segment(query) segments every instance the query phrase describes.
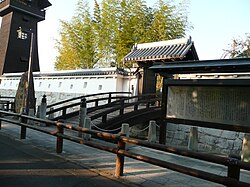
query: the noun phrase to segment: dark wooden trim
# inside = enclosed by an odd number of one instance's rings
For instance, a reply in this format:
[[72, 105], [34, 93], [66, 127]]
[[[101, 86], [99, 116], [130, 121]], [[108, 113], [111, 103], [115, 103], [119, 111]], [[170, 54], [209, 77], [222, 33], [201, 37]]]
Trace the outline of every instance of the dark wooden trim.
[[185, 119], [175, 118], [166, 117], [165, 120], [166, 122], [170, 123], [179, 124], [195, 126], [200, 127], [211, 128], [224, 130], [240, 132], [250, 133], [250, 126], [238, 125], [225, 124], [223, 123], [209, 122], [194, 120]]
[[160, 130], [159, 143], [162, 144], [166, 144], [166, 134], [167, 124], [164, 119], [166, 115], [167, 111], [167, 104], [168, 90], [168, 86], [166, 83], [165, 85], [166, 79], [165, 77], [163, 81], [164, 82], [163, 87], [162, 103], [161, 108], [161, 115], [160, 126]]
[[230, 87], [234, 86], [237, 87], [249, 87], [250, 85], [250, 79], [165, 79], [163, 84], [167, 84], [169, 86], [213, 86]]

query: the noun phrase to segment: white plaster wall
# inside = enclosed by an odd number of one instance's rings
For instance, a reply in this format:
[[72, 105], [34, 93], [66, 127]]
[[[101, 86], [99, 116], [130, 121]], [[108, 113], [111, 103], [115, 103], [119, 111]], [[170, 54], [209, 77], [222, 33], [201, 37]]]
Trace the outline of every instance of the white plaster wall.
[[96, 77], [92, 76], [94, 77], [78, 77], [66, 78], [68, 77], [62, 78], [56, 78], [52, 79], [50, 78], [36, 79], [36, 77], [34, 82], [35, 86], [35, 90], [38, 91], [53, 92], [74, 93], [88, 94], [93, 93], [105, 92], [109, 92], [116, 91], [116, 76], [103, 77], [99, 76], [100, 77]]
[[20, 80], [20, 78], [12, 78], [10, 79], [2, 79], [0, 83], [0, 89], [4, 89], [17, 90], [18, 85]]
[[[43, 95], [47, 95], [47, 99], [48, 103], [53, 103], [58, 101], [67, 99], [71, 97], [96, 93], [111, 92], [125, 92], [129, 91], [129, 84], [130, 86], [129, 79], [133, 83], [135, 88], [137, 81], [135, 76], [130, 77], [126, 75], [122, 75], [117, 73], [113, 70], [98, 75], [84, 75], [78, 76], [80, 75], [74, 76], [75, 75], [69, 76], [61, 76], [59, 73], [58, 76], [52, 75], [54, 76], [34, 76], [34, 80], [35, 94], [37, 99], [37, 103], [39, 103]], [[9, 75], [5, 75], [1, 77], [0, 90], [0, 94], [3, 96], [15, 96], [21, 76], [21, 72], [20, 74]], [[92, 70], [88, 70], [89, 73]]]
[[125, 80], [121, 77], [117, 77], [116, 87], [118, 89], [116, 90], [123, 91], [123, 80]]

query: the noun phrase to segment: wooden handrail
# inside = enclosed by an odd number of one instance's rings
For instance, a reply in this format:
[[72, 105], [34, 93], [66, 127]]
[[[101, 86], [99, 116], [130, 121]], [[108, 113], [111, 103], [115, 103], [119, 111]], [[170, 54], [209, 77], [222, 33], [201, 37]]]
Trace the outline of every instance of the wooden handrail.
[[[145, 95], [126, 97], [122, 96], [112, 97], [96, 98], [94, 99], [86, 100], [86, 103], [95, 103], [95, 106], [99, 101], [103, 101], [108, 100], [109, 102], [106, 104], [105, 104], [102, 106], [93, 107], [88, 110], [88, 112], [92, 112], [99, 109], [111, 106], [113, 106], [111, 109], [107, 110], [104, 112], [97, 114], [97, 116], [91, 118], [91, 119], [95, 119], [102, 116], [102, 115], [106, 115], [119, 109], [122, 110], [130, 106], [138, 105], [144, 103], [148, 105], [149, 107], [149, 103], [159, 101], [162, 99], [160, 98], [156, 98], [157, 95], [155, 94], [145, 94]], [[63, 114], [60, 116], [58, 116], [54, 119], [56, 120], [61, 118], [62, 119], [66, 119], [67, 117], [65, 116], [69, 116], [78, 115], [79, 113], [79, 111], [74, 111], [70, 113], [66, 113], [66, 110], [69, 108], [76, 107], [74, 106], [79, 106], [81, 102], [75, 102], [77, 103], [72, 103], [68, 105], [59, 107], [59, 108], [54, 109], [47, 112], [46, 113], [47, 115], [53, 113], [61, 111], [63, 111]], [[139, 101], [127, 103], [131, 100], [134, 100], [132, 99], [138, 99]], [[109, 100], [112, 99], [116, 99], [116, 101], [111, 102]], [[122, 107], [119, 102], [123, 102], [124, 104]], [[142, 97], [143, 99], [143, 100], [141, 99]]]
[[[100, 138], [116, 140], [120, 139], [124, 142], [127, 143], [141, 146], [158, 150], [175, 154], [192, 158], [199, 159], [205, 161], [211, 162], [228, 166], [233, 164], [239, 166], [243, 169], [248, 170], [250, 171], [250, 163], [242, 162], [243, 161], [232, 162], [231, 164], [231, 160], [226, 157], [215, 155], [210, 155], [203, 153], [196, 152], [188, 150], [164, 145], [150, 142], [142, 140], [131, 138], [124, 136], [115, 135], [115, 134], [101, 132], [96, 130], [92, 130], [84, 128], [74, 126], [70, 124], [66, 124], [62, 123], [59, 125], [66, 129], [89, 134], [96, 136]], [[55, 126], [58, 126], [58, 123], [54, 121], [46, 120], [38, 118], [20, 114], [4, 111], [0, 110], [0, 114], [5, 115], [12, 116], [25, 119], [25, 121], [30, 120], [47, 124]], [[38, 130], [38, 128], [40, 132], [48, 132], [43, 130], [40, 131], [41, 128], [24, 123], [17, 120], [10, 119], [2, 117], [1, 116], [1, 121], [5, 121], [11, 123], [22, 126], [25, 126], [34, 130]]]
[[[14, 98], [10, 97], [4, 97], [0, 98], [0, 105], [1, 103], [3, 108], [2, 109], [4, 108], [5, 111], [14, 111], [15, 109], [15, 103]], [[6, 100], [1, 100], [3, 98]]]
[[15, 99], [15, 97], [5, 96], [0, 96], [0, 99]]
[[[63, 147], [63, 139], [65, 139], [82, 144], [99, 149], [107, 151], [113, 153], [117, 155], [116, 176], [122, 176], [123, 174], [124, 159], [123, 158], [124, 156], [128, 157], [145, 162], [165, 168], [166, 168], [189, 175], [207, 180], [221, 184], [229, 186], [249, 186], [250, 184], [245, 182], [241, 182], [236, 176], [232, 175], [232, 166], [238, 170], [243, 169], [250, 171], [250, 163], [243, 162], [239, 160], [233, 158], [195, 152], [187, 150], [181, 149], [176, 148], [149, 142], [126, 137], [125, 135], [117, 135], [111, 134], [74, 126], [69, 124], [65, 124], [62, 122], [57, 122], [46, 120], [39, 119], [37, 118], [5, 111], [0, 110], [0, 122], [4, 121], [21, 126], [21, 127], [30, 128], [37, 131], [55, 136], [57, 137], [57, 152], [61, 154]], [[125, 144], [127, 143], [137, 145], [155, 150], [157, 150], [170, 153], [187, 157], [201, 160], [226, 166], [228, 166], [228, 176], [222, 176], [204, 171], [183, 166], [178, 164], [174, 164], [169, 162], [157, 159], [141, 153], [139, 154], [128, 151], [125, 150]], [[66, 129], [79, 132], [90, 134], [95, 136], [104, 141], [113, 140], [119, 142], [116, 148], [112, 146], [103, 145], [99, 143], [87, 141], [77, 137], [66, 135], [62, 129]], [[31, 120], [39, 122], [48, 123], [53, 125], [59, 129], [56, 131], [49, 131], [32, 125], [26, 124], [26, 120]], [[18, 120], [4, 118], [3, 115], [13, 116], [21, 118], [22, 122]], [[21, 137], [25, 139], [25, 136]]]
[[81, 99], [85, 97], [86, 98], [96, 96], [106, 95], [109, 94], [109, 95], [112, 94], [110, 95], [117, 94], [126, 94], [130, 95], [132, 93], [130, 92], [102, 92], [104, 93], [100, 93], [92, 94], [84, 95], [72, 98], [58, 102], [48, 105], [47, 104], [47, 108], [49, 108], [54, 107], [54, 106], [63, 104], [67, 102], [70, 102], [76, 100]]
[[[249, 170], [250, 172], [250, 162], [249, 164], [245, 162], [239, 161], [237, 160], [236, 162], [230, 158], [223, 156], [216, 155], [204, 153], [196, 152], [185, 149], [178, 148], [164, 145], [136, 139], [132, 138], [125, 137], [121, 137], [122, 141], [123, 141], [130, 144], [137, 145], [162, 151], [179, 155], [187, 157], [215, 163], [220, 164], [225, 166], [229, 166], [233, 164], [242, 168], [242, 169]], [[231, 163], [234, 162], [236, 163]]]
[[109, 114], [118, 110], [124, 109], [138, 104], [145, 104], [158, 101], [160, 100], [155, 98], [154, 99], [148, 100], [142, 100], [134, 102], [128, 103], [124, 103], [122, 107], [121, 105], [116, 106], [104, 111], [104, 112], [96, 114], [97, 115], [91, 116], [92, 121], [94, 119], [96, 119], [103, 116], [104, 115], [105, 115]]
[[[81, 102], [81, 101], [73, 103], [72, 103], [68, 105], [59, 107], [59, 108], [54, 109], [46, 112], [47, 115], [52, 113], [60, 111], [65, 109], [70, 108], [77, 106], [80, 106]], [[109, 97], [105, 97], [103, 98], [99, 98], [87, 100], [86, 103], [90, 103], [100, 101], [104, 101], [110, 99]], [[119, 96], [117, 97], [111, 97], [111, 99], [120, 99], [124, 97]]]

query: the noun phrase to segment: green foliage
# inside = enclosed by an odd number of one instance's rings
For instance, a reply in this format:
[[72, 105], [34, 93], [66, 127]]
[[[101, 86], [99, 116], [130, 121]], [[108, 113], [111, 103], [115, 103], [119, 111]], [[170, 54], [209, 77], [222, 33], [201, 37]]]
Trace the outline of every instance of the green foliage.
[[91, 68], [95, 65], [101, 67], [108, 67], [114, 65], [119, 67], [123, 67], [122, 58], [131, 50], [132, 46], [136, 43], [152, 42], [171, 39], [180, 38], [185, 36], [185, 32], [189, 27], [186, 10], [187, 4], [186, 0], [182, 1], [178, 5], [174, 5], [163, 0], [157, 0], [155, 6], [156, 7], [147, 7], [145, 0], [102, 0], [100, 4], [95, 0], [94, 1], [93, 15], [91, 15], [88, 4], [86, 0], [79, 0], [77, 6], [75, 14], [70, 22], [61, 21], [61, 27], [60, 34], [61, 38], [56, 45], [59, 55], [56, 59], [55, 65], [56, 69], [66, 69]]
[[75, 47], [73, 46], [71, 29], [70, 24], [66, 23], [68, 22], [61, 21], [61, 24], [64, 29], [60, 31], [61, 39], [60, 41], [57, 41], [57, 43], [56, 47], [60, 55], [56, 57], [55, 68], [58, 70], [64, 70], [77, 69], [78, 66], [80, 66], [80, 59], [78, 56], [78, 54]]
[[122, 65], [121, 61], [124, 56], [128, 53], [132, 46], [136, 43], [142, 42], [142, 37], [144, 33], [145, 29], [145, 19], [146, 21], [145, 14], [145, 10], [146, 6], [144, 2], [137, 0], [129, 1], [123, 0], [118, 8], [119, 8], [119, 13], [117, 17], [119, 23], [119, 27], [116, 31], [115, 36], [116, 34], [115, 49], [115, 62], [117, 62], [117, 66], [121, 67]]
[[60, 31], [61, 41], [58, 41], [56, 47], [60, 55], [56, 58], [55, 67], [57, 70], [67, 69], [92, 68], [95, 63], [97, 62], [95, 48], [95, 37], [94, 30], [92, 25], [90, 15], [88, 3], [84, 1], [79, 1], [77, 5], [76, 14], [69, 23], [65, 22], [66, 21], [61, 21], [61, 25], [62, 27]]

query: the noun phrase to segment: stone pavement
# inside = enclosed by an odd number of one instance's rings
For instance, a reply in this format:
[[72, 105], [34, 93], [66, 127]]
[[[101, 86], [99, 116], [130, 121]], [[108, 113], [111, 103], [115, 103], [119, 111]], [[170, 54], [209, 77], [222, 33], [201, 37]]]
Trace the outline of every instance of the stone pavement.
[[21, 141], [15, 140], [6, 136], [1, 133], [0, 136], [0, 186], [3, 187], [35, 187], [53, 187], [57, 186], [64, 187], [80, 187], [101, 186], [124, 187], [128, 187], [128, 185], [118, 182], [120, 181], [110, 179], [106, 177], [101, 176], [96, 173], [91, 171], [87, 168], [82, 167], [74, 163], [69, 162], [62, 158], [58, 157], [36, 148], [32, 145], [26, 144]]
[[[9, 124], [3, 124], [0, 132], [0, 136], [5, 135], [22, 142], [26, 145], [31, 145], [61, 160], [62, 159], [79, 167], [84, 168], [101, 176], [128, 186], [135, 186], [146, 187], [150, 186], [159, 187], [165, 186], [180, 187], [184, 186], [191, 187], [202, 186], [200, 187], [221, 186], [221, 185], [204, 180], [186, 175], [156, 166], [135, 160], [129, 158], [125, 158], [124, 176], [119, 178], [114, 177], [116, 155], [111, 153], [106, 152], [83, 145], [78, 144], [65, 140], [62, 154], [55, 154], [56, 138], [52, 136], [28, 129], [27, 130], [27, 138], [24, 140], [19, 140], [20, 134], [20, 127]], [[227, 172], [227, 168], [225, 167], [196, 160], [157, 151], [152, 151], [152, 150], [140, 147], [130, 146], [129, 149], [134, 152], [140, 153], [142, 152], [147, 154], [156, 158], [160, 158], [173, 163], [176, 163], [216, 174], [224, 175], [225, 176]], [[245, 171], [241, 171], [241, 180], [250, 183], [250, 172]], [[106, 186], [103, 182], [100, 186]], [[96, 185], [99, 186], [100, 183]]]

